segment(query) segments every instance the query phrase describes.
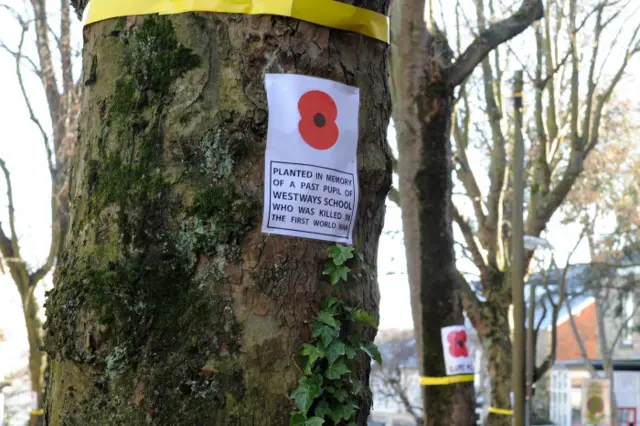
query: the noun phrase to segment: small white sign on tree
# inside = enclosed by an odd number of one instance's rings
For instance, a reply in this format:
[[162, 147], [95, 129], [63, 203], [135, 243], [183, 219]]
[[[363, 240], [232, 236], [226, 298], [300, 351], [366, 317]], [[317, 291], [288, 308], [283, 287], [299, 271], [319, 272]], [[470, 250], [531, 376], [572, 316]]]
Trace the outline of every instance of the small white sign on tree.
[[610, 381], [607, 379], [585, 379], [582, 384], [582, 424], [593, 426], [605, 426], [610, 424], [611, 411], [610, 404]]
[[358, 131], [359, 89], [329, 80], [292, 74], [266, 74], [265, 81], [269, 113], [267, 141], [265, 160], [264, 203], [262, 231], [267, 233], [309, 238], [351, 244], [358, 199], [357, 153]]
[[474, 366], [472, 357], [467, 345], [467, 333], [463, 324], [441, 328], [441, 333], [443, 352], [445, 363], [446, 372], [447, 376], [473, 374], [474, 372]]

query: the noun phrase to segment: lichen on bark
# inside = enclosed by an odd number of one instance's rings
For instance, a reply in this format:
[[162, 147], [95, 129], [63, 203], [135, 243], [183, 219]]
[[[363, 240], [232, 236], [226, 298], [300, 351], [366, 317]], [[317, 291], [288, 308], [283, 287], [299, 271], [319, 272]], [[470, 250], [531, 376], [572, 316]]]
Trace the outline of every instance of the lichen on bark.
[[[85, 32], [84, 66], [87, 70], [78, 148], [73, 167], [71, 229], [60, 262], [60, 280], [47, 301], [46, 348], [53, 361], [46, 418], [48, 425], [133, 425], [150, 424], [255, 425], [266, 426], [286, 424], [291, 408], [288, 394], [300, 375], [291, 356], [310, 333], [307, 321], [315, 315], [320, 297], [329, 287], [319, 274], [326, 257], [326, 242], [262, 235], [259, 230], [267, 114], [262, 78], [266, 71], [294, 71], [330, 78], [360, 87], [363, 106], [359, 154], [362, 189], [354, 239], [364, 254], [354, 269], [374, 270], [377, 241], [382, 227], [384, 196], [390, 184], [390, 162], [384, 136], [389, 117], [384, 44], [359, 35], [342, 33], [283, 18], [188, 13], [174, 16], [129, 17], [92, 24]], [[354, 285], [353, 296], [365, 310], [377, 312], [378, 296], [374, 274], [364, 274]], [[340, 52], [360, 45], [360, 57], [329, 55], [329, 45]], [[367, 381], [369, 368], [364, 359], [360, 376]], [[364, 424], [369, 407], [361, 407], [360, 424]]]

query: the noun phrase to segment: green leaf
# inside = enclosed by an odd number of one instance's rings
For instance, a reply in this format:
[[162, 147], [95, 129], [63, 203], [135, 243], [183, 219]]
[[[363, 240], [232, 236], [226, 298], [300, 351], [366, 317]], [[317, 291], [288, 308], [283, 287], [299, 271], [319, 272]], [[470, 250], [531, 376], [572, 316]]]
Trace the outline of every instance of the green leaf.
[[360, 346], [360, 348], [364, 351], [373, 359], [381, 365], [382, 365], [382, 358], [377, 346], [374, 343], [370, 342], [362, 342]]
[[293, 391], [291, 397], [294, 401], [296, 405], [305, 415], [313, 403], [314, 399], [318, 397], [322, 392], [322, 376], [315, 374], [309, 377], [301, 377], [299, 381], [299, 387]]
[[358, 426], [355, 424], [357, 423], [351, 422], [346, 425], [348, 426]]
[[355, 410], [352, 404], [333, 404], [331, 407], [330, 417], [333, 422], [337, 424], [343, 419], [350, 420], [354, 414]]
[[377, 328], [378, 324], [376, 320], [368, 312], [358, 309], [353, 311], [353, 316], [354, 318], [357, 322], [371, 326], [373, 328]]
[[327, 386], [325, 389], [329, 394], [333, 394], [336, 390], [337, 389], [331, 386]]
[[322, 311], [317, 315], [317, 320], [322, 322], [334, 328], [338, 329], [340, 326], [340, 324], [329, 311]]
[[315, 415], [321, 418], [325, 418], [325, 416], [329, 415], [331, 410], [330, 410], [328, 402], [325, 400], [321, 400], [315, 409]]
[[329, 326], [328, 325], [318, 321], [315, 321], [312, 325], [312, 331], [314, 337], [320, 337], [324, 346], [328, 347], [331, 342], [339, 335], [339, 330]]
[[329, 276], [330, 282], [332, 285], [336, 285], [340, 280], [346, 281], [348, 272], [350, 272], [350, 268], [344, 265], [336, 265], [329, 263], [325, 267], [322, 274]]
[[345, 349], [346, 349], [345, 345], [342, 341], [338, 340], [334, 340], [326, 350], [327, 358], [329, 362], [329, 365], [333, 364], [336, 359], [345, 354]]
[[328, 252], [329, 256], [332, 260], [335, 265], [342, 265], [348, 260], [354, 257], [354, 248], [349, 246], [345, 246], [339, 244], [329, 247]]
[[304, 423], [304, 426], [322, 426], [324, 423], [325, 422], [323, 418], [317, 417], [313, 417], [309, 419]]
[[335, 297], [331, 296], [326, 298], [321, 302], [321, 310], [325, 311], [328, 310], [333, 307], [338, 303], [338, 299]]
[[324, 351], [318, 347], [310, 344], [304, 344], [300, 352], [301, 354], [309, 357], [309, 366], [311, 366], [316, 360], [325, 356]]
[[348, 345], [350, 346], [346, 346], [345, 351], [347, 358], [350, 360], [354, 359], [356, 355], [356, 351], [355, 350], [352, 346]]
[[292, 426], [303, 426], [306, 420], [306, 415], [302, 412], [299, 411], [295, 411], [291, 413], [291, 416], [289, 425]]
[[359, 380], [356, 379], [352, 380], [352, 389], [354, 394], [359, 394], [362, 389], [362, 382]]
[[326, 372], [326, 377], [331, 380], [335, 380], [339, 379], [342, 375], [347, 374], [351, 371], [349, 369], [343, 361], [337, 361], [329, 366]]
[[346, 390], [342, 389], [336, 389], [333, 395], [339, 402], [343, 402], [346, 401], [349, 395], [349, 394]]

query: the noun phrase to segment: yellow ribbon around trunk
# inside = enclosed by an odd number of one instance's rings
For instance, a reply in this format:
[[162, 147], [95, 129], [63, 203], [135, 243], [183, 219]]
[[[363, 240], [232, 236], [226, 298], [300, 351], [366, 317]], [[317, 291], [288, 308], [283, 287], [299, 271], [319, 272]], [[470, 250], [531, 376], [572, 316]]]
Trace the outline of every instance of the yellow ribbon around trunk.
[[462, 375], [442, 377], [421, 377], [420, 383], [424, 386], [436, 386], [453, 384], [458, 383], [471, 382], [475, 379], [473, 374], [468, 375]]
[[275, 15], [289, 17], [336, 29], [357, 32], [376, 39], [389, 43], [389, 21], [387, 16], [370, 10], [332, 0], [91, 0], [88, 6], [85, 25], [112, 18], [126, 16], [153, 14], [177, 14], [187, 12], [205, 12], [232, 13], [252, 15]]

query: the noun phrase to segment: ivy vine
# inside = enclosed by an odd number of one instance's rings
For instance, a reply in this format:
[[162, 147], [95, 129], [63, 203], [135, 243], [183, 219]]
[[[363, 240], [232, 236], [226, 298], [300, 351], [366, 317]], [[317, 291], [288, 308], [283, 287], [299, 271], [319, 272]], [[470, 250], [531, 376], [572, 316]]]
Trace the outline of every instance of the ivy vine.
[[[378, 328], [375, 319], [368, 313], [358, 308], [349, 306], [337, 298], [332, 296], [321, 301], [320, 311], [311, 324], [313, 340], [300, 348], [298, 358], [303, 374], [298, 383], [298, 387], [292, 391], [291, 396], [297, 409], [291, 413], [290, 426], [336, 426], [341, 425], [356, 426], [354, 419], [360, 404], [366, 397], [366, 391], [354, 373], [357, 367], [356, 355], [362, 351], [382, 365], [381, 355], [376, 345], [362, 336], [363, 327]], [[329, 260], [323, 271], [333, 286], [338, 286], [347, 281], [350, 270], [346, 263], [354, 257], [354, 248], [337, 244], [328, 249]]]

